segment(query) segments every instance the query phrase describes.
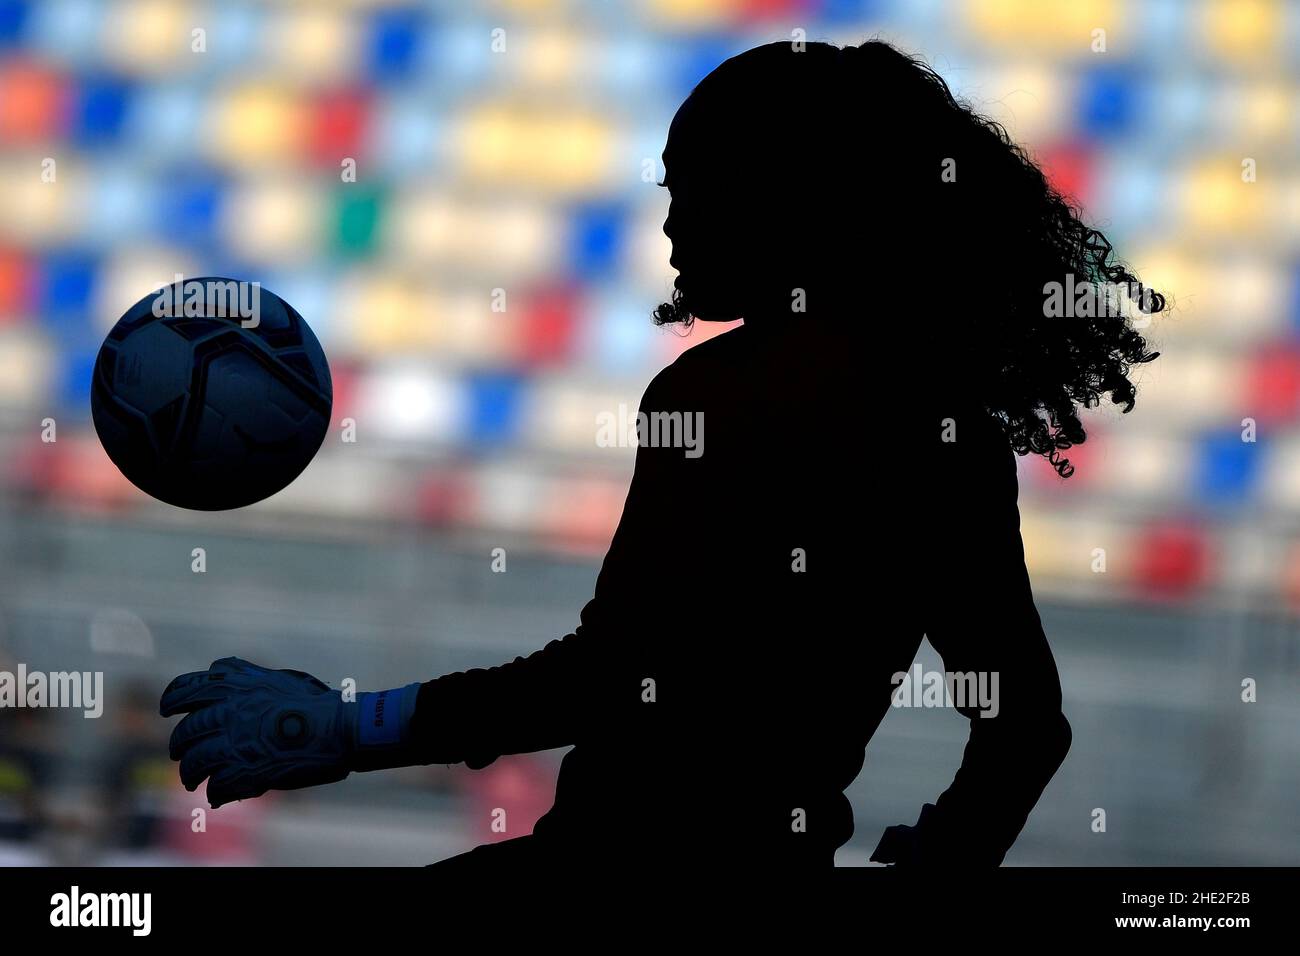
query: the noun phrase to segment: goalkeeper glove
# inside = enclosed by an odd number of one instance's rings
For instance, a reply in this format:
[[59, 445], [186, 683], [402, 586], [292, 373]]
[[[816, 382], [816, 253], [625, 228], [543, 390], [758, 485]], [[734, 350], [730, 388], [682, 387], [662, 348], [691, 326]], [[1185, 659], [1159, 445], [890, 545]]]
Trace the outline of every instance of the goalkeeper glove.
[[159, 704], [162, 716], [188, 714], [172, 731], [169, 757], [180, 762], [181, 782], [191, 792], [208, 778], [207, 797], [212, 807], [261, 795], [271, 789], [295, 789], [343, 780], [353, 770], [370, 770], [414, 764], [410, 727], [420, 683], [387, 691], [361, 694], [356, 701], [344, 701], [342, 695], [307, 673], [291, 670], [272, 670], [231, 656], [214, 662], [208, 670], [181, 675], [168, 685]]

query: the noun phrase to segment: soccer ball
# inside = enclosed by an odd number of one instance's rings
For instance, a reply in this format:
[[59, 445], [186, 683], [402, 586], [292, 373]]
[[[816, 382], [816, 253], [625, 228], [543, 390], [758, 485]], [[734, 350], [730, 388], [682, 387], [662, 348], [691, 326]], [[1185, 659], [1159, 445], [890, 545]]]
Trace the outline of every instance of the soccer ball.
[[92, 417], [100, 440], [110, 459], [132, 483], [158, 500], [189, 509], [222, 510], [250, 505], [282, 490], [300, 474], [321, 446], [330, 422], [333, 389], [324, 351], [302, 316], [280, 298], [256, 284], [221, 278], [181, 279], [177, 281], [141, 299], [112, 327], [97, 356], [91, 392]]

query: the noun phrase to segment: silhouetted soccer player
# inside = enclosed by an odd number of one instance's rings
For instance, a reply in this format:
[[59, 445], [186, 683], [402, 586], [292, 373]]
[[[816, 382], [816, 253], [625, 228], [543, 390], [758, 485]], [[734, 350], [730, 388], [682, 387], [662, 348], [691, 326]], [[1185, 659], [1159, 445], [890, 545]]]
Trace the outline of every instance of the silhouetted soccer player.
[[[208, 777], [211, 804], [340, 779], [351, 771], [439, 761], [481, 768], [500, 756], [574, 745], [562, 763], [554, 806], [529, 835], [478, 848], [440, 866], [597, 863], [679, 867], [692, 862], [826, 867], [854, 830], [846, 790], [924, 634], [941, 654], [946, 672], [998, 674], [995, 718], [966, 706], [971, 736], [953, 784], [910, 825], [887, 829], [872, 859], [902, 865], [998, 865], [1071, 744], [1056, 668], [1034, 605], [1020, 541], [1014, 453], [1046, 455], [1064, 478], [1073, 470], [1062, 453], [1086, 437], [1077, 410], [1106, 396], [1131, 409], [1130, 366], [1154, 358], [1124, 305], [1130, 291], [1143, 312], [1164, 310], [1158, 293], [1114, 286], [1137, 282], [998, 126], [958, 103], [935, 73], [881, 41], [855, 46], [769, 44], [728, 60], [699, 84], [674, 118], [663, 157], [673, 203], [665, 225], [678, 275], [673, 299], [656, 310], [658, 323], [745, 319], [742, 326], [692, 348], [652, 380], [640, 405], [647, 418], [623, 515], [578, 628], [528, 657], [348, 701], [312, 677], [227, 659], [173, 682], [163, 696], [162, 713], [192, 712], [173, 733], [172, 751], [191, 790]], [[1047, 289], [1066, 280], [1098, 290], [1094, 305], [1071, 317], [1048, 314]], [[704, 425], [691, 449], [672, 441], [660, 412]]]

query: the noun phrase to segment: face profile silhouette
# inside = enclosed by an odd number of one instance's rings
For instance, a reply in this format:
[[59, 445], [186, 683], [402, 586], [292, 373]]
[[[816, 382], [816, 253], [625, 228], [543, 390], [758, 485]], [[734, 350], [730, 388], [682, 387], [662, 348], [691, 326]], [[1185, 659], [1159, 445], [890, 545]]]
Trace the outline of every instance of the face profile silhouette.
[[[771, 43], [730, 58], [703, 79], [684, 102], [671, 124], [662, 158], [672, 203], [663, 230], [672, 243], [671, 265], [678, 271], [672, 299], [654, 310], [657, 324], [736, 320], [757, 326], [822, 320], [845, 327], [862, 350], [863, 372], [887, 390], [940, 384], [978, 399], [1002, 423], [1015, 452], [1045, 455], [1064, 477], [1073, 471], [1062, 452], [1087, 437], [1076, 408], [1096, 406], [1104, 395], [1129, 411], [1135, 399], [1129, 369], [1156, 357], [1132, 323], [1133, 312], [1159, 313], [1166, 302], [1115, 259], [1105, 235], [1083, 223], [1080, 211], [1052, 187], [1037, 164], [1002, 128], [957, 100], [934, 70], [883, 41], [852, 45]], [[1054, 319], [1045, 313], [1045, 286], [1096, 287], [1096, 315]]]

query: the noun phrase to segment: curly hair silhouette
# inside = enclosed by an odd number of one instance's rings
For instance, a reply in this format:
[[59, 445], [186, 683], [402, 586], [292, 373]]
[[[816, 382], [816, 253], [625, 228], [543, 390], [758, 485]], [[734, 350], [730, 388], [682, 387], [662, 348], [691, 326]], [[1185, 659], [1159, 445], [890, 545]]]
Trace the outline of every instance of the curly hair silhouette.
[[[954, 97], [944, 80], [922, 61], [878, 40], [855, 45], [769, 43], [729, 59], [701, 81], [675, 117], [663, 156], [673, 203], [664, 230], [673, 243], [672, 263], [680, 272], [671, 301], [654, 311], [657, 324], [743, 319], [748, 323], [790, 320], [793, 306], [846, 323], [870, 323], [882, 356], [926, 362], [999, 419], [1015, 452], [1045, 455], [1063, 478], [1074, 471], [1062, 452], [1087, 438], [1077, 407], [1095, 407], [1106, 394], [1127, 413], [1135, 404], [1131, 367], [1157, 358], [1133, 322], [1134, 314], [1162, 312], [1167, 303], [1115, 258], [1110, 242], [1049, 184], [1041, 169], [1002, 127]], [[1064, 317], [1045, 307], [1054, 288], [1087, 290], [1087, 305]]]

